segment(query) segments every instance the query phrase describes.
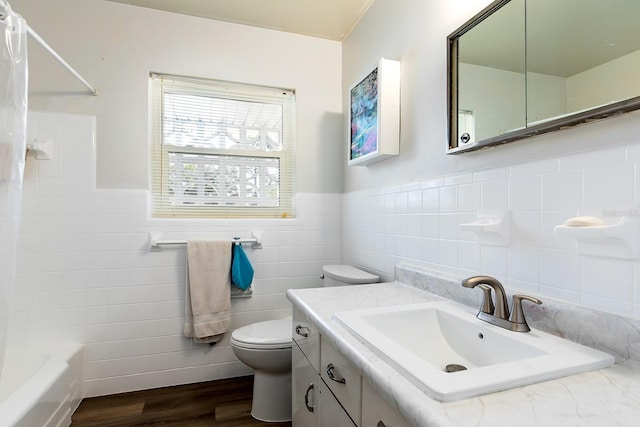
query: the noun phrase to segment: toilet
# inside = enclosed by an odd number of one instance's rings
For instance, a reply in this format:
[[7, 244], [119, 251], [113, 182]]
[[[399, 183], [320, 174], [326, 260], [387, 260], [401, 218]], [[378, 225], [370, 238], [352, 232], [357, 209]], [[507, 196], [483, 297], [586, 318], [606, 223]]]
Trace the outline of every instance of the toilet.
[[[258, 420], [268, 422], [285, 422], [290, 421], [292, 416], [291, 397], [292, 388], [291, 382], [292, 317], [282, 319], [259, 322], [236, 329], [231, 336], [231, 346], [234, 353], [240, 361], [254, 369], [254, 376], [253, 397], [251, 415]], [[323, 270], [324, 287], [353, 284], [378, 283], [379, 277], [349, 265], [324, 265]]]
[[367, 272], [350, 265], [326, 265], [322, 267], [323, 275], [320, 277], [324, 280], [323, 287], [340, 286], [359, 284], [366, 284], [377, 283], [379, 280], [379, 276]]
[[251, 415], [257, 420], [269, 422], [285, 422], [291, 420], [291, 353], [292, 339], [291, 332], [292, 318], [288, 318], [259, 322], [236, 329], [231, 336], [231, 346], [234, 353], [240, 361], [254, 369], [253, 397]]

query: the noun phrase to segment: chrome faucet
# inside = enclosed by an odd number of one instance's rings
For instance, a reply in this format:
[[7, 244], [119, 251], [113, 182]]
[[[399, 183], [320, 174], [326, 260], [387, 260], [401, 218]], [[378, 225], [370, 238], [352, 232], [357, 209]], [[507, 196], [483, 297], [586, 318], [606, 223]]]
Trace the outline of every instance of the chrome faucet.
[[[513, 311], [510, 316], [507, 300], [506, 293], [501, 283], [495, 278], [488, 276], [474, 276], [463, 280], [462, 285], [468, 288], [473, 288], [478, 287], [483, 290], [483, 299], [481, 308], [476, 317], [479, 319], [512, 331], [521, 332], [528, 332], [530, 329], [526, 321], [522, 307], [522, 301], [524, 300], [538, 304], [542, 304], [542, 301], [530, 296], [517, 294], [513, 296]], [[495, 293], [495, 305], [493, 302], [491, 296], [491, 288]]]

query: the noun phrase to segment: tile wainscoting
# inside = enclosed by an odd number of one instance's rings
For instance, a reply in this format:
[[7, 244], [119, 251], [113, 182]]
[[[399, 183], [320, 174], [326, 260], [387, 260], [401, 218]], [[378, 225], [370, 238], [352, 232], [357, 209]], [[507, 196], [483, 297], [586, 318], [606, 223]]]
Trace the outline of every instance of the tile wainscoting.
[[11, 311], [9, 343], [19, 341], [72, 341], [84, 344], [84, 393], [87, 397], [245, 375], [252, 372], [235, 358], [227, 337], [215, 347], [194, 344], [182, 335], [184, 306], [185, 248], [167, 248], [150, 252], [147, 248], [149, 231], [162, 231], [162, 239], [250, 237], [255, 229], [263, 231], [262, 250], [245, 247], [255, 270], [253, 297], [232, 301], [232, 329], [254, 322], [284, 317], [292, 312], [285, 295], [287, 289], [321, 286], [321, 265], [341, 261], [341, 194], [298, 194], [296, 218], [265, 220], [162, 220], [148, 218], [148, 192], [132, 190], [104, 190], [95, 188], [95, 160], [96, 118], [82, 115], [30, 112], [27, 139], [52, 139], [54, 146], [53, 160], [26, 159], [21, 229], [18, 245], [16, 287]]
[[[375, 271], [388, 280], [394, 280], [394, 265], [404, 261], [421, 264], [429, 269], [462, 276], [484, 274], [497, 277], [505, 286], [538, 296], [544, 296], [628, 317], [640, 318], [640, 264], [636, 255], [620, 256], [606, 245], [638, 245], [640, 237], [630, 235], [627, 241], [600, 240], [596, 244], [603, 256], [588, 255], [580, 252], [574, 239], [554, 234], [554, 227], [575, 216], [588, 215], [600, 217], [608, 223], [617, 223], [624, 215], [629, 220], [629, 231], [638, 234], [640, 218], [640, 183], [637, 172], [640, 161], [640, 143], [631, 143], [607, 148], [490, 169], [437, 178], [419, 182], [351, 192], [343, 196], [343, 261]], [[499, 217], [505, 213], [508, 218], [506, 237], [502, 242], [481, 237], [459, 225], [472, 223], [484, 214]]]

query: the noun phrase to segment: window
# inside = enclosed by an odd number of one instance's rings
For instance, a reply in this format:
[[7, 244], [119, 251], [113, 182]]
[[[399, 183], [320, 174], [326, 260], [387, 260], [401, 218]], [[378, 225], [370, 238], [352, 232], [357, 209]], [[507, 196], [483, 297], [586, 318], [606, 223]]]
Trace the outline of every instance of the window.
[[292, 90], [288, 90], [210, 80], [206, 80], [151, 74], [152, 172], [153, 217], [281, 217], [293, 215], [294, 170], [294, 133], [295, 95]]

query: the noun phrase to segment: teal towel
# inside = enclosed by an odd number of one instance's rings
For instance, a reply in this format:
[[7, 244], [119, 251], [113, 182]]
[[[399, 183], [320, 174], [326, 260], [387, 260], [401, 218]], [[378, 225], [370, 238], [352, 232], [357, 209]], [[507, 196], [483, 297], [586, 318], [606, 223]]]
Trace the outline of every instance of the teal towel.
[[248, 289], [251, 285], [254, 273], [254, 270], [241, 245], [242, 244], [233, 244], [233, 256], [231, 272], [231, 280], [234, 285], [243, 290]]

